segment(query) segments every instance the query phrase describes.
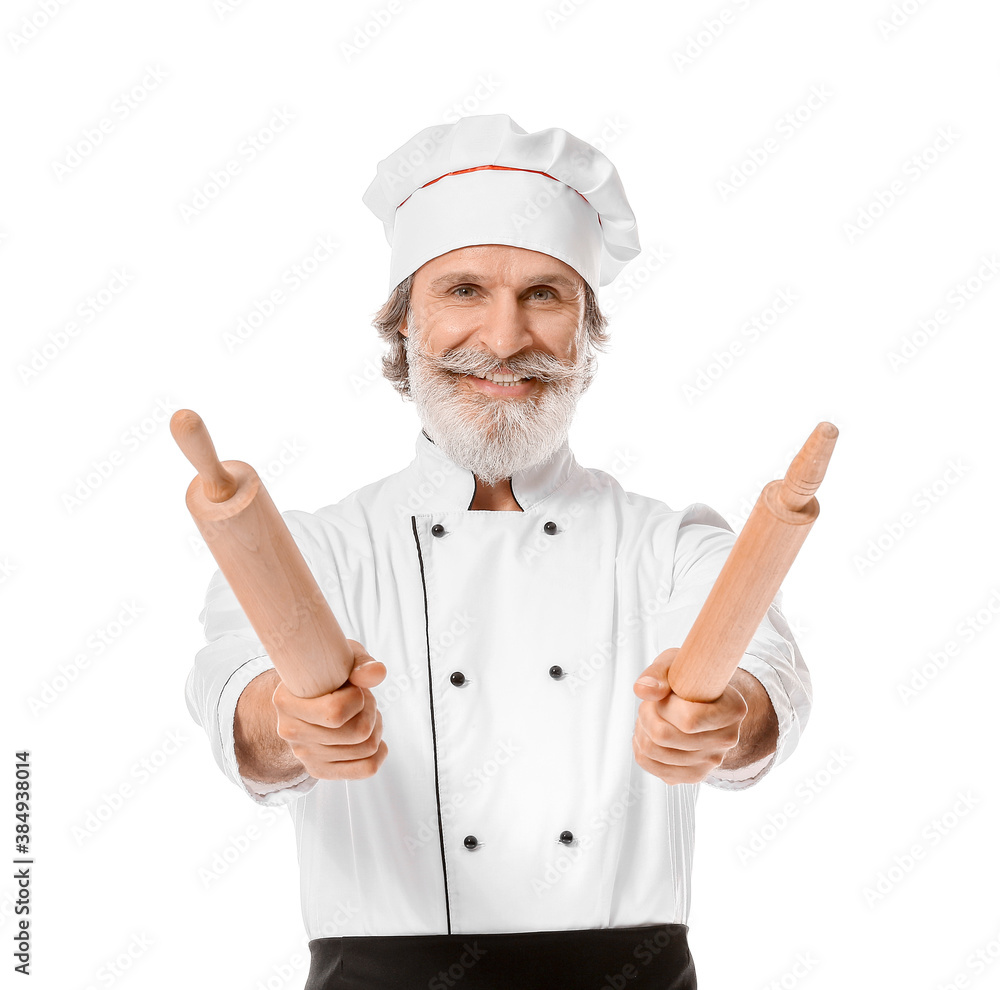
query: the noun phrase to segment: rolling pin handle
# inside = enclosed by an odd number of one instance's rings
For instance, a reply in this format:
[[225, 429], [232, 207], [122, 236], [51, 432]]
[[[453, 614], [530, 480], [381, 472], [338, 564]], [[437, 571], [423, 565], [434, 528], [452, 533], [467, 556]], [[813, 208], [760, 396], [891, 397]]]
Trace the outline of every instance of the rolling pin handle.
[[779, 494], [780, 501], [791, 511], [801, 511], [812, 499], [824, 478], [839, 432], [836, 426], [828, 422], [822, 422], [816, 427], [790, 465], [785, 475]]
[[170, 419], [170, 430], [177, 444], [199, 474], [206, 498], [213, 503], [225, 502], [234, 495], [238, 488], [238, 482], [219, 460], [212, 440], [201, 417], [191, 409], [178, 409]]

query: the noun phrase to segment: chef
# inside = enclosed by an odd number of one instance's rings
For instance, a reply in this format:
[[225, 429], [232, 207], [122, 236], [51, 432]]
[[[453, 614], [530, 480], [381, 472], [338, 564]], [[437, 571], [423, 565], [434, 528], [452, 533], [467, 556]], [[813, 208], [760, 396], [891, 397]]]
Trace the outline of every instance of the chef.
[[[753, 786], [794, 749], [809, 714], [809, 675], [777, 604], [770, 608], [723, 697], [708, 705], [669, 696], [665, 668], [693, 622], [735, 539], [723, 518], [702, 503], [678, 511], [653, 498], [625, 491], [609, 473], [579, 465], [568, 444], [568, 427], [606, 337], [596, 296], [639, 252], [635, 220], [616, 170], [604, 154], [559, 127], [530, 133], [498, 113], [424, 129], [382, 162], [363, 200], [383, 223], [391, 249], [389, 296], [374, 323], [388, 343], [384, 373], [416, 410], [421, 423], [411, 464], [313, 513], [290, 511], [283, 516], [356, 653], [349, 684], [319, 699], [296, 699], [284, 687], [220, 571], [211, 580], [202, 617], [207, 638], [187, 682], [187, 702], [224, 773], [256, 803], [288, 806], [295, 825], [301, 874], [301, 903], [312, 956], [307, 988], [691, 988], [697, 986], [687, 939], [696, 801], [701, 781], [724, 790]], [[629, 429], [625, 410], [606, 410], [619, 429]]]

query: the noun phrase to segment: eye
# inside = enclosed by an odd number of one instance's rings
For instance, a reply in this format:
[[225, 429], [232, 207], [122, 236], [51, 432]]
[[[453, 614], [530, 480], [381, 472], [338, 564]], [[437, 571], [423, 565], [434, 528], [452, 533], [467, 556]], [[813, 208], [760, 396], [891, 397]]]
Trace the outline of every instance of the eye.
[[463, 294], [467, 291], [471, 294], [474, 290], [471, 285], [461, 285], [456, 287], [452, 290], [452, 294], [462, 293], [458, 298], [468, 298], [471, 296]]
[[536, 299], [541, 293], [546, 300], [554, 297], [554, 293], [549, 288], [538, 288], [531, 291], [531, 296]]

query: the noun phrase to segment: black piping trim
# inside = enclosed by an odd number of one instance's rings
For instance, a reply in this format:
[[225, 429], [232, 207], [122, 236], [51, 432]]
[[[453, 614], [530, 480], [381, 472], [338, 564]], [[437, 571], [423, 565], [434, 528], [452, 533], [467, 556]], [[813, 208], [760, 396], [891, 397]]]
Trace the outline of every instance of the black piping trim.
[[[230, 674], [223, 686], [219, 696], [220, 700], [223, 693], [224, 694], [228, 684], [243, 667], [259, 659], [266, 658], [270, 660], [269, 654], [265, 653], [248, 659], [241, 664], [234, 670]], [[265, 673], [267, 669], [273, 669], [273, 660], [272, 663], [272, 668], [267, 668], [260, 673]]]
[[433, 686], [429, 642], [429, 623], [427, 603], [427, 593], [422, 553], [417, 530], [415, 516], [411, 516], [412, 531], [417, 550], [424, 599], [425, 629], [428, 675], [428, 689], [434, 761], [434, 775], [442, 868], [444, 881], [447, 930], [448, 935], [452, 934], [450, 911], [450, 901], [444, 839], [438, 764], [435, 715], [434, 710]]

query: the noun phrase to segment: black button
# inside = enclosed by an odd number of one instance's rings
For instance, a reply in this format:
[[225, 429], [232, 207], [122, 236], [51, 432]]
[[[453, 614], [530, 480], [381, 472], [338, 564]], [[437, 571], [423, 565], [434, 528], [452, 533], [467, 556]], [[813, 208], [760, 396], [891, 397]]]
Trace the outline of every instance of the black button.
[[434, 524], [431, 529], [432, 535], [439, 537], [445, 534], [445, 530], [442, 524]]
[[564, 676], [564, 672], [561, 666], [555, 665], [551, 666], [548, 672], [550, 676], [554, 679], [559, 679]]
[[471, 850], [476, 848], [478, 845], [478, 841], [476, 837], [472, 835], [467, 835], [464, 840], [464, 844], [466, 848]]
[[466, 680], [465, 675], [459, 671], [455, 671], [450, 676], [450, 680], [453, 685], [460, 687], [465, 684]]
[[557, 524], [553, 521], [547, 521], [543, 527], [545, 532], [550, 535], [554, 534], [557, 530]]
[[568, 845], [572, 843], [574, 838], [573, 834], [570, 830], [565, 830], [560, 833], [559, 842]]

